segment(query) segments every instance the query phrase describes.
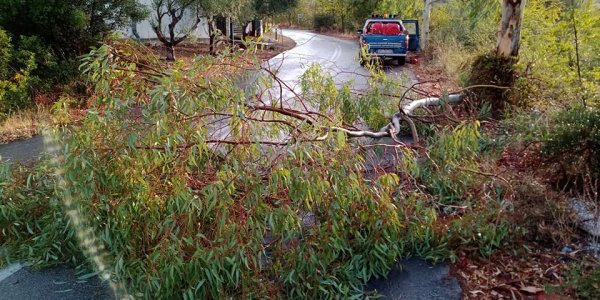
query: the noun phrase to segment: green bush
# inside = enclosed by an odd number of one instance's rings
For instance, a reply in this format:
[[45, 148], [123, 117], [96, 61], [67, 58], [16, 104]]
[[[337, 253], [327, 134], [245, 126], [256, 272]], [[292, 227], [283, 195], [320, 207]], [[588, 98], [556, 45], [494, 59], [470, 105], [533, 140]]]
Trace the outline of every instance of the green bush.
[[46, 0], [0, 0], [0, 7], [8, 8], [0, 11], [0, 25], [16, 39], [22, 36], [38, 36], [44, 46], [49, 47], [60, 60], [67, 59], [72, 59], [88, 51], [90, 46], [95, 46], [108, 34], [121, 27], [130, 24], [131, 20], [139, 20], [144, 18], [145, 10], [133, 0], [106, 0], [84, 1], [53, 0], [50, 6]]
[[336, 23], [335, 18], [336, 17], [330, 14], [316, 14], [314, 18], [314, 28], [318, 30], [329, 30], [334, 28]]
[[557, 113], [552, 119], [543, 143], [543, 149], [546, 154], [555, 158], [565, 166], [566, 175], [572, 177], [573, 180], [579, 180], [584, 176], [590, 175], [594, 178], [600, 178], [600, 109], [593, 107], [586, 108], [578, 106]]
[[470, 200], [469, 188], [473, 183], [477, 175], [466, 170], [476, 170], [478, 167], [476, 156], [479, 150], [479, 123], [472, 124], [464, 123], [452, 130], [445, 130], [430, 138], [431, 141], [428, 146], [429, 155], [430, 159], [425, 163], [419, 175], [419, 177], [423, 182], [430, 193], [438, 198], [438, 201], [443, 204], [448, 204], [471, 205]]
[[432, 54], [432, 61], [461, 83], [467, 83], [470, 72], [470, 67], [477, 56], [489, 52], [495, 45], [499, 11], [496, 3], [489, 1], [474, 1], [450, 0], [435, 5], [432, 9], [430, 31], [427, 51]]
[[11, 61], [11, 54], [12, 48], [11, 39], [5, 31], [0, 28], [0, 78], [3, 79], [8, 77], [9, 73], [9, 65]]
[[16, 41], [5, 31], [0, 28], [0, 118], [4, 115], [34, 105], [33, 97], [36, 93], [53, 91], [59, 86], [66, 84], [78, 76], [78, 62], [73, 59], [59, 59], [54, 55], [54, 51], [37, 36], [21, 36]]
[[32, 78], [30, 74], [37, 67], [35, 61], [35, 54], [26, 50], [14, 50], [11, 42], [11, 38], [0, 27], [0, 68], [2, 68], [0, 71], [0, 120], [6, 114], [28, 106], [32, 104], [31, 95], [32, 83], [31, 85]]
[[566, 282], [561, 286], [568, 291], [574, 291], [579, 299], [596, 299], [600, 298], [600, 270], [595, 263], [587, 262], [579, 263], [572, 268], [569, 273]]

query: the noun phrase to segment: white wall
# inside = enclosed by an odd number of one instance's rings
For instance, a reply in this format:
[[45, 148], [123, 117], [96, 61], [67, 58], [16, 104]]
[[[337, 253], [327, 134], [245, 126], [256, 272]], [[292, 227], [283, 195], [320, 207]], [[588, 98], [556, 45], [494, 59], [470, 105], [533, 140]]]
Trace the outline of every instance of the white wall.
[[[156, 39], [157, 37], [152, 28], [151, 21], [156, 18], [156, 14], [153, 8], [153, 0], [139, 0], [140, 4], [145, 6], [150, 12], [146, 20], [137, 23], [137, 31], [141, 39]], [[208, 24], [207, 19], [203, 17], [197, 28], [189, 37], [204, 39], [209, 39], [208, 28]], [[178, 24], [176, 28], [176, 33], [179, 35], [183, 35], [182, 30], [190, 28], [195, 20], [195, 16], [191, 14], [186, 14], [182, 20]], [[131, 26], [127, 28], [123, 28], [121, 31], [126, 37], [134, 37]], [[168, 15], [163, 18], [163, 33], [168, 36], [167, 26], [169, 22]]]

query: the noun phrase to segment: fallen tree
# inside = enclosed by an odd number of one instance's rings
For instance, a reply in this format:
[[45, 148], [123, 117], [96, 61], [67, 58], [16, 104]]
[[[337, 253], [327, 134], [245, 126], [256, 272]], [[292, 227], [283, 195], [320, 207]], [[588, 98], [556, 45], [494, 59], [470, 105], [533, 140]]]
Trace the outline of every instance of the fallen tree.
[[[83, 69], [94, 85], [89, 111], [79, 127], [73, 127], [59, 158], [56, 176], [63, 191], [56, 197], [65, 202], [70, 220], [77, 228], [60, 229], [77, 237], [103, 277], [125, 288], [114, 288], [125, 294], [154, 295], [169, 298], [253, 297], [274, 296], [293, 298], [363, 295], [362, 285], [373, 277], [385, 275], [399, 257], [410, 251], [403, 236], [410, 235], [401, 219], [405, 209], [417, 215], [429, 213], [416, 204], [397, 206], [398, 175], [391, 172], [368, 179], [362, 150], [347, 141], [348, 137], [390, 137], [396, 140], [402, 122], [412, 123], [413, 115], [421, 107], [459, 102], [463, 92], [447, 97], [429, 97], [404, 105], [388, 119], [380, 131], [358, 129], [356, 123], [380, 107], [382, 98], [401, 102], [404, 97], [390, 89], [386, 95], [367, 91], [365, 96], [355, 97], [347, 87], [339, 89], [331, 78], [315, 67], [309, 69], [301, 81], [299, 91], [292, 89], [265, 67], [245, 67], [243, 55], [231, 67], [268, 74], [267, 78], [251, 88], [241, 89], [232, 76], [211, 76], [211, 69], [226, 67], [215, 57], [199, 58], [189, 65], [164, 69], [151, 52], [107, 45], [94, 50], [85, 58]], [[476, 127], [468, 126], [452, 139], [461, 138], [466, 150], [476, 144]], [[406, 161], [412, 160], [410, 148], [406, 148]], [[60, 250], [71, 259], [73, 250]]]

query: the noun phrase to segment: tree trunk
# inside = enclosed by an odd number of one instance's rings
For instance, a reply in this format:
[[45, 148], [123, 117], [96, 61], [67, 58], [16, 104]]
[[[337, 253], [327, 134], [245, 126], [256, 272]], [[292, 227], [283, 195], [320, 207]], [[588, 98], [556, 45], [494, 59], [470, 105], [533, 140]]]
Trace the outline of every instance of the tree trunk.
[[[574, 37], [575, 52], [577, 72], [578, 76], [579, 87], [579, 91], [581, 90], [582, 86], [582, 80], [580, 63], [580, 59], [579, 42], [577, 24], [575, 14], [576, 5], [574, 1], [575, 0], [571, 0], [570, 4], [571, 8], [571, 21]], [[587, 105], [586, 100], [583, 96], [582, 99], [582, 103], [585, 108]]]
[[425, 50], [427, 46], [429, 29], [430, 23], [430, 17], [433, 4], [436, 0], [425, 0], [425, 4], [422, 17], [423, 20], [420, 32], [419, 42], [420, 48], [421, 50]]
[[216, 53], [215, 48], [215, 36], [214, 19], [212, 18], [208, 20], [209, 34], [209, 51], [210, 55], [214, 55]]
[[174, 61], [175, 59], [174, 50], [174, 46], [172, 45], [166, 45], [166, 60], [169, 61]]
[[526, 0], [503, 0], [502, 7], [502, 17], [498, 34], [498, 41], [496, 54], [503, 57], [517, 57], [519, 52], [520, 42], [520, 34], [524, 9]]
[[242, 32], [242, 44], [243, 46], [243, 42], [246, 40], [247, 32], [247, 28], [249, 23], [247, 22], [243, 22], [242, 25], [243, 23]]
[[135, 39], [139, 41], [141, 38], [137, 30], [137, 23], [132, 21], [131, 26], [132, 33], [135, 38]]

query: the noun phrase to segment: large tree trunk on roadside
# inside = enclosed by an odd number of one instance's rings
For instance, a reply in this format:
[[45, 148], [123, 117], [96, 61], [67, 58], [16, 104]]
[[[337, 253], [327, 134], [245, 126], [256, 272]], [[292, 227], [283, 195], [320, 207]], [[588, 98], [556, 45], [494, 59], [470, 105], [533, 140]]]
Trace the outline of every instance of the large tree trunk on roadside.
[[498, 42], [496, 52], [497, 55], [504, 57], [517, 57], [519, 52], [520, 42], [520, 34], [523, 16], [526, 0], [503, 0], [502, 7], [502, 17], [498, 33]]
[[425, 4], [422, 17], [422, 23], [420, 33], [419, 42], [420, 48], [421, 50], [425, 50], [427, 46], [429, 29], [430, 21], [431, 10], [434, 2], [436, 2], [436, 0], [425, 0]]
[[442, 0], [425, 0], [424, 8], [422, 16], [422, 23], [420, 27], [419, 46], [420, 50], [426, 50], [428, 42], [430, 27], [431, 12], [434, 3], [440, 2]]

